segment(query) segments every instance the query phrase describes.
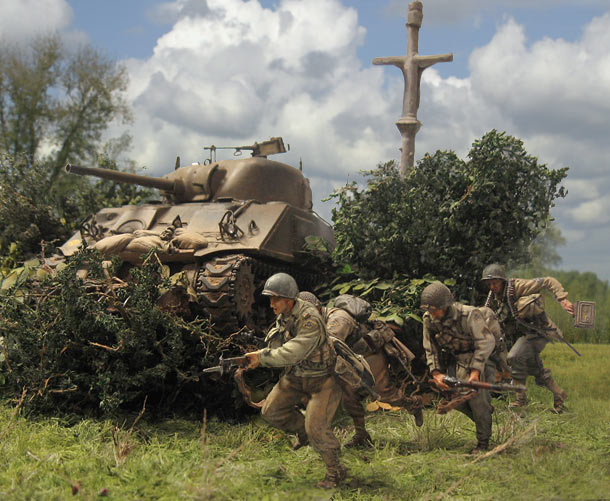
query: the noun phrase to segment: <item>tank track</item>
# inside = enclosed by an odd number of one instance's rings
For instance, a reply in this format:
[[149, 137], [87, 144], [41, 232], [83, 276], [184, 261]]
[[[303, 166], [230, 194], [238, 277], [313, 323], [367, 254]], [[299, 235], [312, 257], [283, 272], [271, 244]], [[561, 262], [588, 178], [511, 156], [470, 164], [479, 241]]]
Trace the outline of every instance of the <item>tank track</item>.
[[259, 295], [266, 280], [273, 273], [284, 272], [291, 274], [302, 287], [309, 287], [315, 282], [315, 275], [286, 264], [269, 262], [242, 254], [234, 254], [217, 257], [204, 263], [199, 267], [195, 282], [195, 288], [200, 305], [210, 316], [217, 331], [224, 333], [236, 332], [243, 327], [262, 331], [267, 328], [273, 317], [267, 301]]

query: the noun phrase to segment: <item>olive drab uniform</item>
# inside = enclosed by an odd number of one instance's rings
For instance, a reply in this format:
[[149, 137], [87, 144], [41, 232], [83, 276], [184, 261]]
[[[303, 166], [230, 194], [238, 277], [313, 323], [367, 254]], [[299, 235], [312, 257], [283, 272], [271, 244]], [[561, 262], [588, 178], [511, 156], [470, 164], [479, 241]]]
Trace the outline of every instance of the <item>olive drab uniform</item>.
[[[426, 311], [423, 316], [423, 347], [430, 372], [437, 371], [451, 375], [463, 380], [467, 380], [472, 369], [479, 370], [481, 381], [493, 381], [495, 374], [494, 366], [488, 360], [496, 345], [496, 340], [489, 328], [482, 313], [478, 308], [454, 302], [441, 320], [436, 320]], [[488, 390], [480, 390], [476, 396], [456, 408], [475, 422], [477, 443], [487, 448], [491, 433], [492, 421], [492, 410], [490, 396]]]
[[[543, 366], [540, 354], [548, 342], [563, 337], [563, 333], [545, 313], [543, 299], [539, 293], [544, 289], [549, 290], [557, 301], [565, 300], [568, 295], [559, 281], [552, 277], [530, 279], [510, 279], [506, 281], [502, 293], [497, 296], [490, 290], [486, 304], [496, 312], [505, 334], [512, 345], [508, 354], [508, 360], [515, 382], [524, 384], [528, 375], [534, 376], [536, 384], [547, 388], [553, 393], [555, 410], [561, 412], [566, 395], [553, 379], [551, 370]], [[517, 406], [525, 405], [527, 401], [523, 392], [517, 395]]]
[[[385, 348], [397, 351], [391, 343], [394, 333], [384, 322], [375, 322], [372, 329], [365, 324], [357, 321], [351, 314], [341, 308], [322, 308], [322, 314], [325, 319], [328, 334], [342, 340], [352, 348], [354, 352], [364, 356], [375, 378], [374, 390], [379, 396], [380, 400], [389, 404], [404, 407], [414, 416], [419, 427], [423, 422], [421, 397], [411, 397], [404, 394], [400, 387], [391, 381], [389, 369], [389, 359]], [[355, 436], [346, 446], [364, 445], [372, 441], [365, 427], [365, 412], [362, 402], [362, 397], [345, 388], [343, 398], [343, 407], [354, 423], [355, 429]], [[408, 349], [403, 347], [409, 354]]]
[[[268, 367], [285, 367], [284, 373], [267, 397], [261, 412], [264, 419], [271, 425], [287, 432], [296, 433], [302, 446], [309, 442], [322, 457], [329, 471], [338, 473], [342, 467], [339, 462], [340, 443], [332, 432], [331, 421], [340, 403], [342, 391], [333, 374], [335, 356], [330, 344], [323, 320], [316, 308], [308, 302], [297, 299], [290, 313], [278, 315], [275, 326], [270, 330], [267, 337], [268, 347], [260, 351], [259, 357], [261, 366]], [[299, 411], [298, 406], [308, 398], [305, 416]]]

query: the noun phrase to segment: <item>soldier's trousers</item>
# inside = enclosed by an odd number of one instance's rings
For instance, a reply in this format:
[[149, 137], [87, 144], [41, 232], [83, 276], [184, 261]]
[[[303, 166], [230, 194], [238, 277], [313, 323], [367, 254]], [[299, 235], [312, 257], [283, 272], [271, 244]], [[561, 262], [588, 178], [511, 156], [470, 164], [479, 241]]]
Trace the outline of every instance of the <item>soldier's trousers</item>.
[[550, 338], [563, 337], [562, 331], [558, 327], [544, 312], [531, 321], [533, 328], [541, 330], [542, 334], [531, 332], [519, 337], [514, 344], [508, 354], [508, 362], [511, 368], [513, 379], [521, 381], [525, 381], [528, 375], [534, 376], [536, 384], [544, 387], [552, 376], [550, 369], [544, 367], [540, 355]]
[[525, 335], [518, 338], [512, 347], [508, 355], [508, 362], [511, 368], [513, 379], [520, 381], [525, 381], [528, 375], [534, 376], [536, 384], [541, 386], [545, 386], [544, 378], [550, 376], [550, 369], [545, 369], [541, 360], [540, 355], [548, 341], [545, 337], [534, 335]]
[[[485, 390], [478, 390], [478, 394], [473, 398], [455, 408], [470, 418], [475, 424], [476, 439], [478, 443], [487, 443], [491, 435], [492, 423], [492, 412], [491, 397], [489, 391]], [[458, 379], [467, 380], [469, 376], [469, 372], [467, 368], [459, 364], [456, 367], [448, 371], [450, 375], [455, 375]], [[485, 367], [484, 374], [481, 374], [481, 380], [487, 382], [493, 382], [495, 379], [495, 370], [489, 363]]]
[[[263, 418], [272, 426], [287, 432], [302, 435], [306, 433], [312, 446], [319, 454], [340, 450], [340, 443], [332, 431], [331, 422], [341, 400], [341, 389], [334, 376], [301, 377], [288, 374], [283, 376], [270, 392], [261, 411]], [[304, 417], [298, 407], [304, 399], [308, 399]]]

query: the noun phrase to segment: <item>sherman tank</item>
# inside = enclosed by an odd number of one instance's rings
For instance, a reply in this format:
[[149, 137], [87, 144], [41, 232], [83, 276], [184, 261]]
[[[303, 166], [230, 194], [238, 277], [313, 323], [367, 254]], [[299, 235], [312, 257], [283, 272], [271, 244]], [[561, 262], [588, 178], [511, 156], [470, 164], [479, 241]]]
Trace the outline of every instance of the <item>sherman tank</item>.
[[272, 138], [265, 142], [235, 148], [236, 152], [251, 150], [252, 156], [216, 161], [215, 155], [204, 162], [180, 167], [178, 158], [175, 170], [159, 178], [69, 164], [64, 168], [69, 173], [96, 177], [158, 189], [164, 196], [164, 201], [102, 209], [92, 217], [59, 249], [66, 258], [77, 252], [84, 242], [108, 257], [117, 256], [130, 265], [138, 265], [149, 249], [155, 249], [160, 261], [169, 266], [172, 274], [182, 273], [189, 299], [189, 308], [199, 308], [208, 312], [217, 329], [226, 332], [244, 327], [255, 328], [268, 321], [269, 308], [258, 293], [264, 282], [272, 273], [283, 271], [293, 274], [302, 288], [310, 287], [313, 276], [305, 265], [307, 254], [303, 252], [307, 237], [323, 239], [330, 250], [335, 246], [332, 227], [312, 210], [312, 191], [308, 180], [298, 168], [268, 159], [268, 155], [286, 152], [282, 138]]

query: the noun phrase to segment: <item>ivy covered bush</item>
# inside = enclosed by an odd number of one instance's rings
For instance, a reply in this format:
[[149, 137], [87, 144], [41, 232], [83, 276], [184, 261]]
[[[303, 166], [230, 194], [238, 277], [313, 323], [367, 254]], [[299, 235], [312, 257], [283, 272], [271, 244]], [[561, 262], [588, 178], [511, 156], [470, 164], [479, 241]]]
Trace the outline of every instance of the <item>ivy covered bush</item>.
[[353, 183], [335, 191], [331, 196], [338, 203], [332, 214], [337, 245], [334, 256], [336, 262], [351, 265], [359, 278], [389, 280], [430, 276], [455, 280], [453, 291], [456, 298], [473, 303], [480, 302], [481, 291], [479, 281], [482, 269], [491, 262], [501, 262], [513, 266], [529, 262], [530, 256], [530, 243], [545, 230], [555, 199], [567, 195], [560, 183], [567, 174], [567, 168], [552, 170], [526, 152], [520, 139], [493, 130], [474, 143], [465, 162], [452, 151], [440, 151], [422, 158], [408, 176], [402, 177], [396, 164], [391, 162], [379, 165], [377, 169], [366, 172], [366, 187]]

